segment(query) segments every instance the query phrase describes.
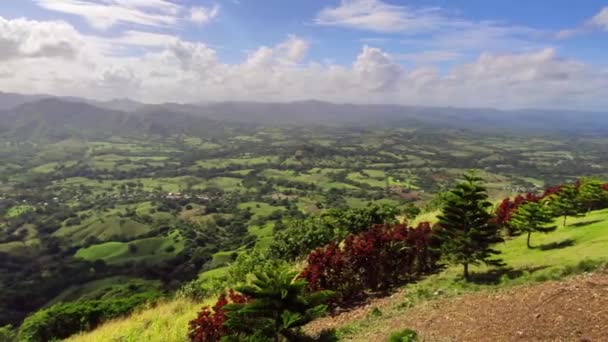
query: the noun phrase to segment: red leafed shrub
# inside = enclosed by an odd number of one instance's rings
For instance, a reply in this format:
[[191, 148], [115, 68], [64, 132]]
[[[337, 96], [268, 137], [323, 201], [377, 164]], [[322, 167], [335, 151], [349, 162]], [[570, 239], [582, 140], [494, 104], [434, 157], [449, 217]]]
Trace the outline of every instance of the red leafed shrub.
[[608, 191], [608, 183], [604, 184], [602, 186], [603, 190]]
[[307, 260], [308, 264], [300, 276], [308, 281], [311, 290], [331, 290], [336, 292], [336, 300], [341, 301], [362, 295], [366, 290], [374, 291], [387, 289], [415, 277], [435, 270], [438, 256], [434, 249], [434, 241], [429, 223], [421, 223], [417, 228], [409, 228], [404, 225], [378, 225], [364, 232], [347, 236], [341, 249], [336, 243], [331, 243], [325, 247], [317, 249], [310, 254]]
[[218, 299], [215, 305], [211, 308], [208, 306], [203, 307], [197, 316], [197, 318], [189, 322], [189, 334], [190, 341], [201, 342], [209, 342], [220, 341], [221, 337], [227, 334], [227, 332], [223, 325], [226, 319], [224, 307], [230, 303], [244, 303], [248, 301], [248, 298], [240, 294], [230, 290], [228, 294], [221, 294]]

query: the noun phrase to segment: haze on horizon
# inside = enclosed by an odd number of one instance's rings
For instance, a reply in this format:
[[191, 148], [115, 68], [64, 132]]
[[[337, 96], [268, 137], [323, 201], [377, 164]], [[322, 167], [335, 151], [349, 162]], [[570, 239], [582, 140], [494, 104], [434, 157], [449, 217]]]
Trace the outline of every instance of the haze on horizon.
[[199, 0], [8, 0], [0, 3], [0, 91], [86, 97], [101, 100], [126, 97], [149, 103], [169, 102], [248, 101], [291, 101], [313, 99], [336, 102], [365, 103], [391, 103], [411, 105], [512, 108], [536, 107], [593, 110], [604, 110], [608, 104], [608, 56], [606, 46], [608, 34], [608, 2], [592, 0], [574, 5], [571, 1], [470, 1], [458, 3], [435, 0], [398, 1], [392, 0], [293, 1]]

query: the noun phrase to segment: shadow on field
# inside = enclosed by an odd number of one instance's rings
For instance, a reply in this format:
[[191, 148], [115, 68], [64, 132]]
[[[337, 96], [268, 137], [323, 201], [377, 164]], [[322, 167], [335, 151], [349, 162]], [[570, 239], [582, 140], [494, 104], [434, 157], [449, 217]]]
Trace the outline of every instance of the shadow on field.
[[544, 251], [556, 249], [560, 249], [570, 247], [574, 245], [575, 241], [571, 239], [565, 239], [567, 240], [540, 245], [537, 247], [534, 248]]
[[549, 267], [550, 266], [538, 266], [534, 267], [527, 267], [519, 269], [515, 269], [510, 267], [506, 267], [495, 269], [490, 270], [486, 272], [480, 273], [472, 273], [469, 278], [470, 282], [478, 284], [492, 285], [496, 285], [500, 283], [502, 278], [506, 277], [510, 279], [515, 279], [520, 277], [526, 274], [531, 274]]
[[589, 220], [591, 221], [586, 221], [569, 224], [568, 223], [567, 227], [582, 227], [596, 223], [604, 221], [602, 220]]

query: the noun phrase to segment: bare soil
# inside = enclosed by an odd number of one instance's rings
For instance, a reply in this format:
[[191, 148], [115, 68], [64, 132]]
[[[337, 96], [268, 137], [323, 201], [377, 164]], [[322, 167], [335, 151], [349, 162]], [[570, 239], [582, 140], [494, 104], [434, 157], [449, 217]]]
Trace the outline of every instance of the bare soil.
[[[595, 273], [581, 275], [562, 281], [550, 281], [489, 292], [480, 292], [449, 298], [426, 301], [396, 315], [391, 315], [385, 319], [379, 319], [377, 325], [346, 339], [353, 341], [386, 341], [390, 333], [408, 328], [416, 330], [425, 341], [581, 341], [608, 341], [608, 270]], [[308, 332], [316, 332], [325, 329], [336, 328], [364, 318], [375, 308], [391, 310], [403, 299], [404, 292], [400, 291], [389, 297], [373, 300], [369, 304], [333, 317], [327, 317], [316, 321], [307, 327]]]

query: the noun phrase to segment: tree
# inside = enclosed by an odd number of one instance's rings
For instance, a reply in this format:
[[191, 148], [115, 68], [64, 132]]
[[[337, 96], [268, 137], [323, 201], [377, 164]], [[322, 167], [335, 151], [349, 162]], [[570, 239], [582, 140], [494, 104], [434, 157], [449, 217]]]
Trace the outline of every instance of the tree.
[[567, 217], [575, 217], [580, 215], [582, 208], [578, 194], [579, 192], [575, 185], [563, 185], [558, 193], [551, 195], [550, 200], [550, 206], [553, 213], [557, 218], [563, 216], [563, 226], [567, 225], [566, 224]]
[[227, 320], [223, 325], [231, 334], [231, 338], [226, 339], [236, 341], [245, 338], [264, 341], [292, 341], [301, 335], [300, 327], [325, 313], [327, 307], [324, 303], [333, 293], [329, 291], [308, 292], [306, 280], [297, 278], [297, 272], [292, 272], [286, 266], [270, 270], [255, 273], [255, 278], [250, 285], [243, 285], [236, 290], [251, 299], [246, 303], [233, 303], [225, 306]]
[[548, 233], [553, 231], [558, 227], [554, 226], [548, 226], [554, 221], [550, 211], [543, 202], [526, 202], [519, 207], [513, 214], [510, 223], [516, 230], [527, 233], [527, 247], [532, 249], [530, 242], [531, 233], [534, 232]]
[[588, 212], [594, 209], [599, 209], [605, 207], [608, 203], [608, 192], [603, 189], [603, 183], [596, 179], [584, 179], [578, 190], [579, 200], [584, 209]]
[[499, 234], [498, 226], [493, 221], [488, 209], [493, 205], [487, 200], [488, 196], [486, 190], [480, 183], [483, 180], [471, 172], [464, 174], [464, 180], [455, 186], [446, 197], [442, 211], [438, 218], [437, 237], [441, 243], [440, 249], [444, 255], [453, 262], [463, 265], [463, 273], [465, 280], [469, 281], [469, 265], [483, 263], [498, 266], [502, 265], [501, 259], [489, 259], [494, 255], [499, 254], [499, 252], [491, 248], [491, 244], [504, 241]]

